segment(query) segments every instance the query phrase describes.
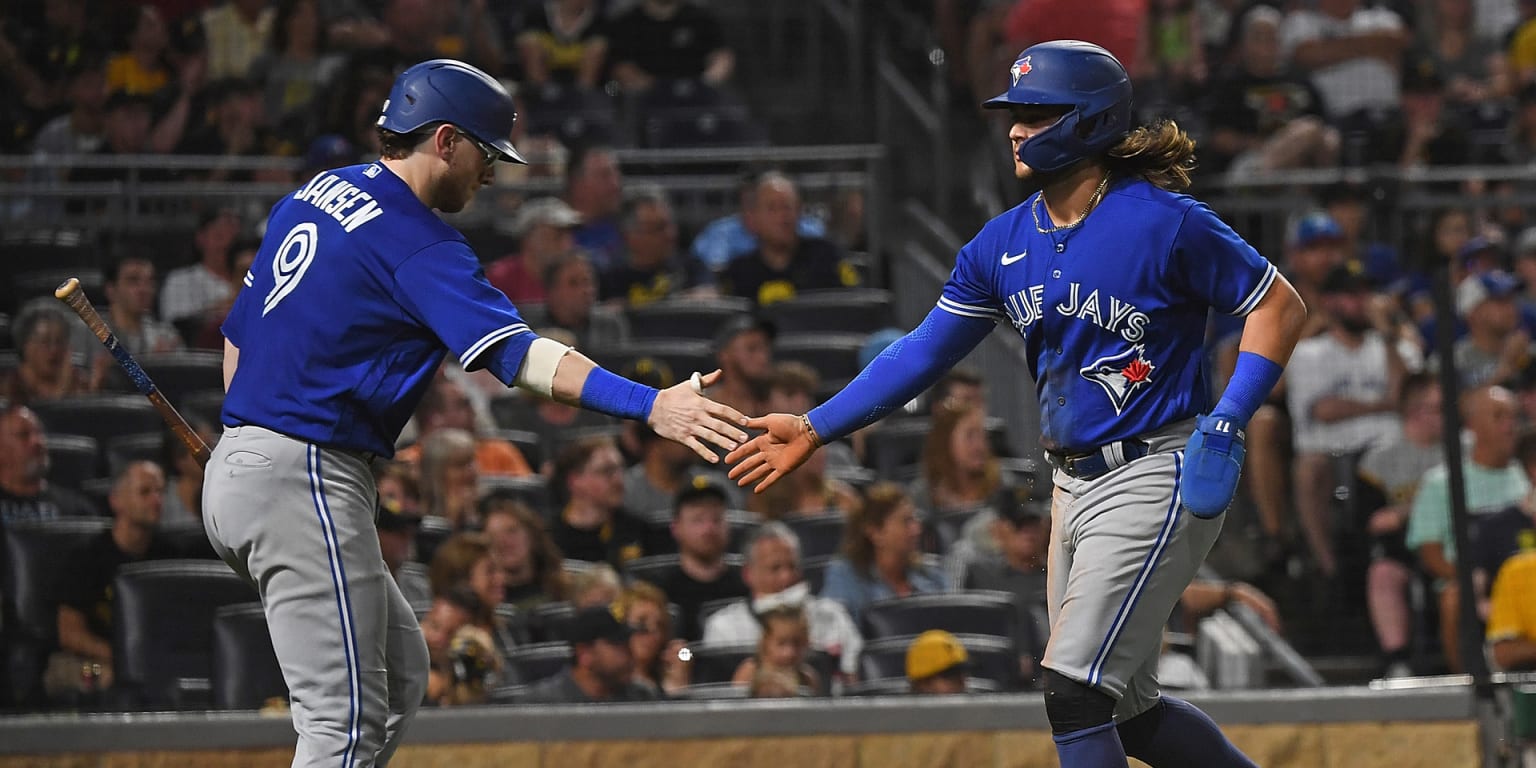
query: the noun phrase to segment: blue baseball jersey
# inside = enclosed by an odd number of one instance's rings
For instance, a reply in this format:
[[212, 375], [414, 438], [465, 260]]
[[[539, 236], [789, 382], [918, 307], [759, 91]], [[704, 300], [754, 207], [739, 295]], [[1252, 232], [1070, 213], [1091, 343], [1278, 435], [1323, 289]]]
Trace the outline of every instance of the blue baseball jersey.
[[505, 340], [532, 333], [508, 299], [487, 282], [478, 259], [460, 233], [442, 221], [386, 166], [376, 162], [324, 172], [274, 205], [264, 240], [222, 330], [239, 351], [239, 364], [224, 403], [222, 418], [226, 425], [256, 425], [313, 443], [392, 455], [394, 443], [449, 350], [467, 370], [484, 365], [486, 352]]
[[[1277, 276], [1275, 268], [1203, 204], [1188, 196], [1169, 192], [1138, 178], [1115, 180], [1083, 225], [1050, 233], [1039, 233], [1031, 212], [1039, 193], [989, 222], [962, 250], [937, 306], [958, 315], [1008, 320], [1025, 341], [1029, 366], [1041, 405], [1042, 443], [1046, 449], [1076, 453], [1135, 436], [1208, 410], [1210, 399], [1203, 346], [1209, 309], [1241, 317], [1256, 307]], [[1042, 203], [1036, 212], [1045, 229], [1051, 226]]]

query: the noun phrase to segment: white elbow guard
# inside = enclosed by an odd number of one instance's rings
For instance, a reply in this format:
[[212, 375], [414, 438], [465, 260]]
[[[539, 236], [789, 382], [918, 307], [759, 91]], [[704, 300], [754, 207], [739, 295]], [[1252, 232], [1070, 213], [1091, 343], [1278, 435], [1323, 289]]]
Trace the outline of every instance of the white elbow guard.
[[552, 397], [553, 382], [560, 359], [573, 348], [560, 343], [540, 336], [531, 343], [520, 366], [514, 383], [545, 397]]

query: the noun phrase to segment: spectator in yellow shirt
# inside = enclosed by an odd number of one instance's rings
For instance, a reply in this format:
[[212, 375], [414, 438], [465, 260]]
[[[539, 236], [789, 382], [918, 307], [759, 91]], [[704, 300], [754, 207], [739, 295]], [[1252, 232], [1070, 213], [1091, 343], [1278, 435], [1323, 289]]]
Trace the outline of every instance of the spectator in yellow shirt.
[[143, 5], [138, 8], [135, 24], [127, 39], [127, 50], [111, 57], [108, 62], [107, 71], [108, 91], [123, 92], [134, 95], [154, 96], [171, 83], [171, 71], [165, 58], [169, 42], [169, 34], [159, 11], [152, 5]]
[[1531, 601], [1530, 596], [1536, 588], [1536, 551], [1531, 548], [1536, 542], [1536, 534], [1527, 532], [1522, 534], [1522, 552], [1510, 558], [1500, 569], [1493, 585], [1486, 634], [1492, 660], [1497, 667], [1505, 671], [1527, 671], [1536, 669], [1536, 601]]

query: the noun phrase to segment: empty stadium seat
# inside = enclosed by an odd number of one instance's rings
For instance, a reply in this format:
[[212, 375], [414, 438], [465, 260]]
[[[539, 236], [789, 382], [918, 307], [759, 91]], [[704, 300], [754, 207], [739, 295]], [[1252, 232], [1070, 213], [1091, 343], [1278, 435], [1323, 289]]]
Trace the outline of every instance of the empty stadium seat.
[[533, 135], [552, 135], [558, 137], [564, 146], [575, 146], [613, 143], [617, 137], [615, 108], [605, 95], [555, 83], [548, 83], [543, 87], [529, 90], [527, 94], [528, 134]]
[[223, 390], [223, 372], [222, 353], [207, 351], [181, 351], [139, 356], [137, 360], [156, 386], [173, 404], [182, 402], [185, 397], [194, 393]]
[[123, 565], [115, 577], [112, 621], [115, 686], [141, 709], [181, 708], [203, 702], [188, 701], [182, 692], [191, 688], [188, 681], [210, 686], [213, 669], [213, 628], [215, 612], [222, 606], [256, 600], [256, 591], [220, 561], [156, 561]]
[[955, 634], [989, 635], [1007, 638], [1017, 649], [1028, 646], [1023, 640], [1022, 620], [1009, 593], [982, 591], [918, 594], [877, 601], [864, 608], [862, 619], [863, 635], [872, 641], [879, 638], [913, 636], [931, 629], [942, 629]]
[[508, 671], [510, 678], [520, 684], [527, 685], [558, 675], [571, 663], [573, 649], [569, 643], [556, 641], [530, 644], [515, 649], [507, 655]]
[[877, 289], [840, 289], [834, 290], [801, 292], [792, 300], [774, 303], [763, 308], [764, 316], [774, 322], [780, 334], [831, 332], [846, 334], [867, 334], [893, 325], [892, 300], [889, 292]]
[[690, 679], [693, 684], [722, 683], [730, 682], [741, 663], [747, 659], [754, 657], [757, 651], [757, 643], [706, 643], [700, 642], [689, 645], [693, 655]]
[[634, 339], [622, 346], [595, 349], [588, 355], [610, 370], [619, 371], [629, 370], [638, 359], [646, 358], [663, 361], [671, 370], [676, 381], [684, 381], [694, 371], [706, 373], [716, 368], [711, 342], [694, 339], [667, 339], [652, 338], [648, 339]]
[[710, 299], [696, 298], [666, 300], [626, 310], [631, 337], [637, 339], [676, 338], [712, 341], [716, 332], [730, 319], [749, 314], [752, 306], [747, 300], [732, 297]]
[[866, 442], [865, 464], [880, 476], [888, 478], [894, 477], [903, 467], [912, 467], [918, 464], [928, 435], [932, 430], [931, 421], [925, 417], [906, 417], [887, 420], [879, 424]]
[[546, 479], [540, 475], [534, 475], [513, 477], [505, 476], [481, 475], [477, 481], [481, 497], [493, 492], [502, 493], [514, 497], [538, 513], [547, 514], [552, 507], [553, 499]]
[[523, 429], [496, 429], [486, 436], [508, 442], [518, 449], [533, 470], [537, 472], [548, 457], [543, 456], [541, 437], [535, 432]]
[[144, 397], [137, 395], [108, 395], [43, 401], [31, 405], [48, 432], [96, 437], [98, 444], [104, 444], [112, 437], [128, 434], [158, 432], [163, 428], [163, 421], [158, 412]]
[[49, 467], [48, 479], [51, 483], [78, 490], [84, 482], [101, 476], [100, 465], [100, 453], [97, 441], [92, 437], [59, 434], [47, 436]]
[[212, 697], [214, 707], [220, 709], [260, 709], [271, 698], [287, 699], [288, 691], [271, 640], [262, 606], [259, 602], [225, 605], [215, 611], [213, 623], [213, 664]]
[[781, 335], [774, 341], [774, 356], [776, 360], [799, 362], [810, 367], [826, 380], [840, 382], [847, 382], [859, 373], [859, 353], [864, 344], [864, 336], [845, 334], [817, 333], [800, 333], [792, 335]]
[[528, 612], [528, 627], [533, 640], [537, 642], [564, 642], [568, 637], [568, 628], [575, 615], [575, 608], [569, 602], [551, 602], [537, 607]]
[[104, 518], [69, 518], [49, 521], [12, 523], [0, 529], [3, 552], [0, 556], [0, 597], [3, 601], [3, 612], [0, 616], [5, 628], [6, 669], [3, 674], [9, 681], [8, 699], [15, 704], [37, 706], [44, 704], [41, 676], [49, 653], [56, 646], [57, 612], [64, 571], [71, 563], [70, 554], [112, 527], [112, 520]]
[[149, 461], [161, 464], [164, 457], [165, 441], [166, 437], [164, 432], [157, 431], [137, 434], [127, 434], [108, 438], [105, 449], [108, 476], [114, 477], [127, 465], [136, 461]]
[[427, 515], [419, 522], [416, 538], [417, 559], [423, 563], [430, 563], [438, 547], [454, 532], [450, 522], [441, 516]]
[[841, 549], [846, 521], [841, 513], [829, 513], [810, 516], [787, 517], [781, 521], [796, 533], [799, 539], [801, 558], [805, 560], [837, 554]]
[[[958, 634], [957, 638], [966, 649], [969, 657], [969, 676], [992, 681], [1007, 691], [1020, 688], [1019, 655], [1010, 641], [1005, 638], [982, 635]], [[904, 678], [907, 649], [915, 636], [883, 638], [869, 642], [860, 654], [860, 674], [863, 679]]]

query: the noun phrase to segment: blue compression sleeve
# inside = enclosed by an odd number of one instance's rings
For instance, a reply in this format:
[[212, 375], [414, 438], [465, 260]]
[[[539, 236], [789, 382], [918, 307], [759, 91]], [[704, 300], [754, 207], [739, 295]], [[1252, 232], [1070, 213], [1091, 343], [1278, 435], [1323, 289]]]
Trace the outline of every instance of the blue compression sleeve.
[[1256, 353], [1241, 352], [1238, 357], [1233, 374], [1220, 400], [1212, 411], [1212, 415], [1220, 415], [1228, 418], [1238, 425], [1246, 426], [1253, 415], [1264, 402], [1282, 375], [1282, 366]]
[[894, 409], [903, 405], [934, 384], [941, 376], [962, 359], [991, 331], [995, 323], [990, 319], [960, 316], [935, 307], [916, 329], [891, 344], [850, 383], [826, 402], [809, 412], [808, 416], [822, 442], [831, 442], [877, 421]]
[[580, 400], [581, 405], [585, 408], [616, 417], [643, 421], [647, 420], [659, 391], [653, 388], [619, 376], [601, 367], [595, 367], [588, 375], [583, 385]]

